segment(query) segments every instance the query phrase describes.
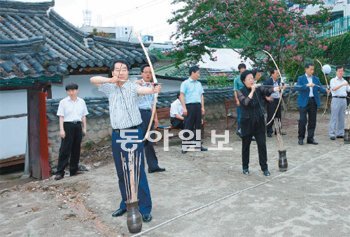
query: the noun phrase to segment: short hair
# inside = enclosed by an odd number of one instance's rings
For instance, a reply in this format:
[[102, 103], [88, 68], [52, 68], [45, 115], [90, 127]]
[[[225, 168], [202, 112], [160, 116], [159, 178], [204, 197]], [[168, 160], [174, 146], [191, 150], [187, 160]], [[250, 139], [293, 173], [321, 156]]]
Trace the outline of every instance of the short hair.
[[197, 66], [191, 66], [189, 69], [189, 74], [191, 77], [192, 73], [195, 73], [199, 71], [201, 69]]
[[238, 70], [242, 69], [242, 68], [246, 69], [246, 65], [244, 63], [240, 63], [238, 66]]
[[277, 69], [273, 68], [272, 68], [269, 70], [270, 76], [275, 73], [276, 70], [277, 72]]
[[110, 66], [109, 75], [109, 77], [112, 77], [112, 73], [115, 69], [115, 65], [116, 63], [120, 63], [126, 65], [128, 72], [130, 69], [130, 65], [126, 60], [122, 59], [117, 59], [115, 60], [114, 60]]
[[67, 84], [65, 88], [66, 91], [71, 90], [78, 90], [78, 85], [74, 83], [69, 83], [71, 84]]
[[247, 70], [243, 72], [240, 77], [240, 78], [243, 83], [244, 81], [249, 74], [252, 74], [254, 76], [252, 71], [248, 70]]
[[254, 78], [258, 72], [263, 72], [263, 70], [259, 68], [255, 68], [250, 72], [253, 74]]
[[140, 69], [141, 71], [141, 73], [143, 73], [145, 68], [147, 67], [151, 67], [149, 66], [151, 65], [145, 64], [143, 65], [142, 65]]
[[338, 69], [344, 69], [344, 66], [340, 65], [336, 66], [336, 71], [338, 71]]
[[304, 68], [307, 69], [312, 66], [314, 66], [314, 64], [312, 63], [306, 63]]

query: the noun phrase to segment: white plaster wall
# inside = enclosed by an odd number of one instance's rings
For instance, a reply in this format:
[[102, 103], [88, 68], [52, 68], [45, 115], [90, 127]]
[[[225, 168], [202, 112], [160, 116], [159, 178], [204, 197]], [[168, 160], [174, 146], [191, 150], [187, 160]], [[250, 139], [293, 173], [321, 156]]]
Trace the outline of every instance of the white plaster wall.
[[[27, 123], [27, 117], [22, 117], [20, 118], [15, 118], [0, 120], [0, 159], [8, 158], [13, 156], [20, 155], [25, 153], [26, 145]], [[27, 94], [26, 90], [15, 90], [11, 91], [0, 91], [0, 116], [14, 115], [18, 114], [27, 113]]]
[[79, 88], [79, 97], [103, 97], [103, 93], [99, 92], [97, 88], [95, 86], [90, 83], [90, 79], [91, 75], [79, 75], [75, 76], [76, 75], [73, 76], [65, 77], [62, 85], [55, 85], [57, 84], [52, 85], [52, 99], [59, 99], [63, 98], [67, 96], [65, 89], [66, 84], [74, 83], [78, 84]]

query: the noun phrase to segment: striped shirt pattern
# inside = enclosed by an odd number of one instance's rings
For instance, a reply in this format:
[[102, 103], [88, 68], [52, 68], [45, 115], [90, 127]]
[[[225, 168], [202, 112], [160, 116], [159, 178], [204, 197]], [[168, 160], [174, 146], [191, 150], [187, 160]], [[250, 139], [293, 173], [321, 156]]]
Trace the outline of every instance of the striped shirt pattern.
[[99, 90], [107, 95], [109, 102], [109, 109], [111, 125], [113, 129], [123, 129], [128, 128], [139, 125], [142, 123], [141, 115], [139, 110], [138, 105], [139, 98], [137, 92], [137, 85], [127, 80], [120, 88], [116, 84], [110, 83], [106, 83], [99, 86]]
[[[152, 109], [154, 97], [154, 94], [147, 94], [149, 95], [144, 95], [139, 97], [139, 105], [138, 103], [139, 109], [148, 110]], [[151, 88], [154, 86], [150, 83], [146, 82], [142, 80], [143, 82], [141, 86], [144, 87]]]

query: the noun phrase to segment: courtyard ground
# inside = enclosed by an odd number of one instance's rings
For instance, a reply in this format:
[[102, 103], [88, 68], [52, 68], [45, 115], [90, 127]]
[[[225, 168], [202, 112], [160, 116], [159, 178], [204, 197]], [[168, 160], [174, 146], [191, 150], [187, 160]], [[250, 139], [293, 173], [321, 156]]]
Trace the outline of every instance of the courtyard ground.
[[[251, 147], [250, 175], [246, 176], [241, 173], [241, 141], [230, 128], [230, 142], [226, 147], [232, 147], [231, 151], [190, 152], [182, 156], [179, 139], [171, 139], [169, 152], [164, 152], [160, 143], [156, 147], [160, 166], [166, 168], [167, 172], [148, 174], [153, 203], [152, 222], [143, 224], [142, 232], [139, 236], [332, 236], [350, 236], [350, 145], [345, 145], [341, 138], [331, 142], [327, 135], [328, 119], [319, 115], [316, 132], [316, 138], [320, 145], [297, 145], [297, 113], [288, 113], [284, 121], [284, 128], [288, 135], [283, 136], [289, 164], [288, 172], [280, 173], [277, 166], [278, 150], [275, 137], [267, 138], [270, 177], [264, 177], [259, 168], [255, 141]], [[118, 206], [120, 199], [115, 170], [109, 145], [102, 148], [108, 159], [88, 163], [91, 169], [83, 174], [73, 177], [66, 177], [61, 181], [48, 180], [19, 183], [14, 174], [0, 177], [0, 236], [130, 236], [126, 226], [126, 216], [114, 218], [110, 215]], [[205, 147], [213, 147], [209, 137], [211, 129], [223, 130], [225, 121], [208, 122], [204, 143]]]

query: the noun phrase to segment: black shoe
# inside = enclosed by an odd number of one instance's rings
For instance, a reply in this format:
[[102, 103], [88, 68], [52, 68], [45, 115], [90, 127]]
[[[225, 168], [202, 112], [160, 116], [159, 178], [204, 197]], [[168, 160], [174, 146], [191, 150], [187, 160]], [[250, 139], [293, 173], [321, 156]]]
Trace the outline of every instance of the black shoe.
[[263, 172], [264, 176], [270, 176], [271, 175], [269, 171], [270, 170], [264, 170]]
[[165, 170], [167, 169], [163, 168], [158, 167], [158, 168], [152, 170], [148, 169], [148, 173], [162, 172], [167, 171]]
[[60, 180], [64, 178], [64, 176], [60, 174], [57, 174], [54, 179], [56, 180]]
[[336, 140], [336, 137], [335, 136], [331, 136], [330, 139], [331, 140]]
[[267, 133], [267, 137], [272, 137], [272, 133]]
[[182, 155], [183, 154], [186, 154], [188, 152], [185, 150], [181, 150]]
[[285, 132], [281, 132], [282, 137], [283, 136], [288, 134]]
[[337, 138], [344, 138], [344, 136], [340, 135], [338, 136], [335, 137]]
[[304, 143], [303, 144], [303, 139], [299, 139], [298, 142], [299, 145], [303, 145]]
[[208, 149], [202, 146], [201, 146], [200, 150], [203, 151], [208, 151]]
[[79, 175], [84, 173], [82, 171], [78, 171], [76, 172], [72, 172], [71, 171], [70, 176], [74, 176]]
[[118, 209], [112, 213], [112, 217], [117, 217], [122, 216], [125, 212], [126, 214], [126, 210], [120, 209]]
[[307, 144], [309, 144], [318, 145], [318, 141], [317, 143], [314, 139], [310, 140], [312, 139], [308, 140], [307, 139]]
[[147, 222], [146, 223], [151, 221], [152, 219], [152, 215], [150, 214], [146, 214], [142, 215], [142, 218], [143, 222]]
[[243, 169], [242, 173], [245, 175], [248, 175], [249, 173], [249, 169], [247, 168], [248, 169]]

